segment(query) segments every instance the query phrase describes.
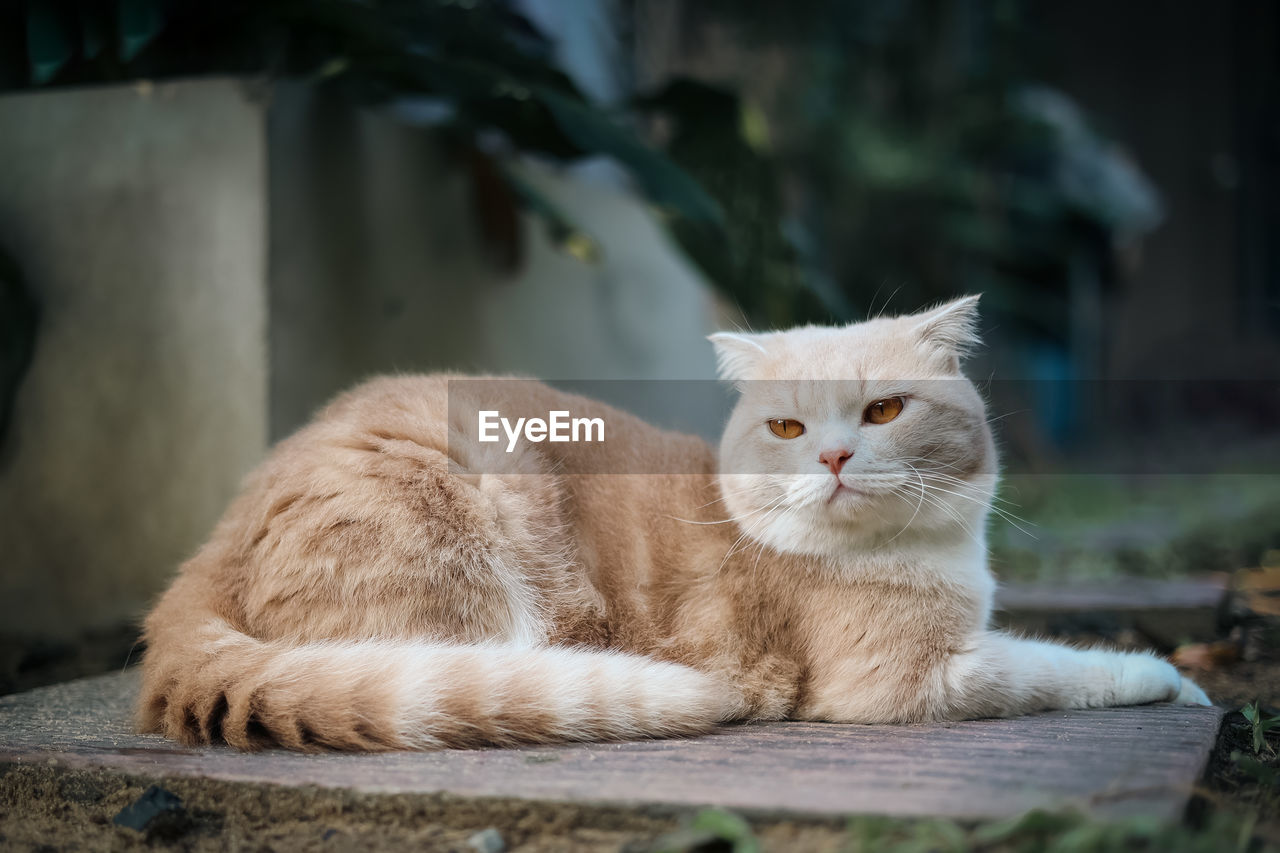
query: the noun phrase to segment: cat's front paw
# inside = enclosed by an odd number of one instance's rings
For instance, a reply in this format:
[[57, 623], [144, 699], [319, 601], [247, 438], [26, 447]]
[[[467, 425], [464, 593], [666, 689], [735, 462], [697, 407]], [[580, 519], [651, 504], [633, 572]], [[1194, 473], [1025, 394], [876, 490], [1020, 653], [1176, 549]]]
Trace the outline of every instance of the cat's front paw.
[[1194, 682], [1186, 677], [1182, 677], [1179, 692], [1173, 701], [1177, 704], [1211, 706], [1211, 702], [1203, 690]]
[[1172, 664], [1153, 655], [1144, 654], [1126, 656], [1118, 688], [1118, 704], [1141, 704], [1151, 702], [1168, 702], [1187, 705], [1212, 705], [1202, 689], [1191, 680], [1182, 676]]
[[1118, 659], [1120, 666], [1117, 676], [1114, 695], [1105, 704], [1120, 705], [1134, 705], [1155, 702], [1171, 702], [1178, 696], [1183, 680], [1180, 674], [1173, 665], [1150, 654], [1139, 653], [1124, 655]]

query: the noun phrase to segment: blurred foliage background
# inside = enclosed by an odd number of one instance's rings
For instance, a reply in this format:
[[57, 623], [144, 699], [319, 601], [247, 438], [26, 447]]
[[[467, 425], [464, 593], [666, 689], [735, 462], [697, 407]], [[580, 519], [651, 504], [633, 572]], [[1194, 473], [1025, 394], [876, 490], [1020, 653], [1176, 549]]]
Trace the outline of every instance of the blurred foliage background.
[[[1280, 157], [1275, 12], [1235, 2], [1211, 20], [1196, 3], [1064, 6], [1011, 0], [799, 0], [784, 4], [727, 0], [613, 0], [569, 6], [514, 0], [268, 0], [231, 2], [31, 0], [0, 9], [0, 91], [222, 74], [299, 80], [413, 124], [435, 127], [470, 188], [475, 225], [495, 267], [514, 275], [527, 260], [519, 213], [537, 215], [561, 250], [588, 265], [600, 260], [592, 231], [511, 167], [525, 158], [562, 165], [606, 158], [618, 164], [719, 296], [728, 320], [760, 328], [853, 320], [884, 311], [907, 311], [960, 293], [981, 292], [991, 351], [974, 368], [979, 376], [1015, 372], [1042, 384], [1029, 416], [988, 387], [1009, 457], [1046, 465], [1075, 451], [1121, 455], [1199, 417], [1195, 397], [1135, 407], [1120, 384], [1100, 419], [1084, 421], [1078, 379], [1229, 376], [1243, 382], [1205, 416], [1249, 414], [1254, 432], [1232, 435], [1234, 453], [1275, 461], [1275, 441], [1256, 429], [1280, 417], [1280, 402], [1247, 383], [1280, 376], [1280, 268], [1270, 231], [1280, 226], [1275, 200]], [[1092, 511], [1104, 506], [1122, 544], [1081, 546], [1114, 555], [1106, 567], [1159, 574], [1171, 563], [1215, 568], [1275, 544], [1273, 482], [1155, 490], [1182, 508], [1163, 517], [1186, 518], [1151, 546], [1149, 487], [1115, 477], [1101, 491], [1022, 484], [1023, 513], [1045, 522], [1057, 544], [1024, 541], [1008, 526], [996, 538], [1011, 565], [1052, 572], [1079, 563], [1080, 530], [1108, 528]], [[586, 19], [593, 38], [621, 45], [597, 71], [623, 81], [619, 97], [597, 97], [589, 74], [566, 72], [561, 54], [571, 34], [543, 29], [533, 19], [549, 10]], [[38, 313], [18, 274], [0, 268], [9, 332], [0, 372], [0, 393], [7, 401], [26, 362]], [[1216, 557], [1187, 561], [1165, 555], [1201, 552], [1169, 544], [1206, 519], [1211, 531], [1249, 529], [1243, 550], [1214, 545]], [[1171, 469], [1222, 449], [1173, 440], [1159, 445]], [[1061, 81], [1106, 107], [1102, 120]], [[1161, 240], [1157, 263], [1146, 262], [1143, 242]], [[1124, 109], [1153, 115], [1149, 134]]]
[[811, 0], [793, 5], [702, 3], [704, 14], [721, 16], [750, 50], [780, 50], [785, 68], [771, 85], [788, 93], [763, 114], [760, 105], [677, 81], [663, 99], [679, 120], [671, 154], [706, 183], [731, 213], [731, 247], [724, 253], [694, 226], [681, 227], [685, 243], [752, 318], [773, 327], [811, 320], [852, 319], [883, 308], [892, 292], [901, 306], [928, 304], [958, 292], [984, 292], [986, 310], [1013, 312], [1021, 323], [1064, 338], [1069, 267], [1076, 258], [1098, 262], [1100, 249], [1113, 237], [1134, 237], [1150, 229], [1159, 218], [1159, 203], [1139, 173], [1120, 160], [1065, 95], [1034, 86], [1023, 3], [964, 4], [937, 0], [847, 3]]
[[[593, 103], [555, 63], [549, 39], [509, 2], [428, 0], [207, 2], [34, 0], [1, 13], [0, 89], [230, 73], [303, 77], [372, 105], [414, 104], [414, 112], [446, 128], [460, 147], [460, 158], [494, 194], [483, 228], [510, 242], [510, 204], [517, 203], [545, 217], [565, 246], [589, 259], [591, 242], [565, 214], [494, 161], [518, 152], [563, 161], [604, 154], [621, 162], [666, 218], [683, 247], [748, 321], [764, 326], [855, 319], [886, 304], [924, 305], [957, 292], [985, 292], [988, 310], [1013, 312], [1022, 324], [1062, 337], [1071, 264], [1080, 260], [1105, 268], [1104, 248], [1112, 238], [1140, 236], [1159, 220], [1159, 202], [1138, 171], [1118, 157], [1065, 95], [1034, 86], [1023, 6], [1018, 2], [958, 3], [947, 0], [805, 0], [791, 4], [706, 2], [689, 11], [731, 30], [747, 49], [781, 51], [786, 65], [769, 85], [789, 95], [764, 106], [747, 89], [677, 75], [615, 109]], [[518, 263], [518, 247], [499, 247], [498, 255]]]

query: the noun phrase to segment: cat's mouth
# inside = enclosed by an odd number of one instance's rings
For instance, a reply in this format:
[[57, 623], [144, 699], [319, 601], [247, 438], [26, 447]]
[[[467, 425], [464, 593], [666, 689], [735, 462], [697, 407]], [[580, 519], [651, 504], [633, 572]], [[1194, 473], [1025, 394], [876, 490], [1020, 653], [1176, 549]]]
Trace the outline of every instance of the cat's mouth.
[[847, 485], [842, 481], [837, 481], [835, 487], [832, 491], [827, 501], [828, 505], [833, 504], [841, 500], [846, 500], [865, 499], [871, 497], [870, 493], [861, 489]]

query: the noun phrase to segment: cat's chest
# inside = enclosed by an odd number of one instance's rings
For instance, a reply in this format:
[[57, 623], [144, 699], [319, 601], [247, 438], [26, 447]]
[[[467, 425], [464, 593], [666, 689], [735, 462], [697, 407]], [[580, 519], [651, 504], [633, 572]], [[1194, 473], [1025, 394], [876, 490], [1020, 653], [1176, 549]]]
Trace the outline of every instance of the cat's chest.
[[980, 603], [949, 590], [911, 588], [868, 584], [814, 589], [797, 611], [798, 649], [802, 658], [804, 677], [793, 714], [803, 719], [858, 719], [849, 703], [868, 702], [877, 708], [873, 718], [883, 716], [879, 706], [892, 707], [910, 697], [933, 670], [966, 641], [981, 618]]
[[818, 673], [851, 667], [872, 670], [884, 660], [937, 656], [959, 645], [985, 622], [988, 594], [984, 586], [963, 584], [909, 584], [876, 580], [853, 580], [829, 577], [812, 579], [807, 583], [794, 585], [788, 598], [794, 646], [801, 652], [810, 671]]

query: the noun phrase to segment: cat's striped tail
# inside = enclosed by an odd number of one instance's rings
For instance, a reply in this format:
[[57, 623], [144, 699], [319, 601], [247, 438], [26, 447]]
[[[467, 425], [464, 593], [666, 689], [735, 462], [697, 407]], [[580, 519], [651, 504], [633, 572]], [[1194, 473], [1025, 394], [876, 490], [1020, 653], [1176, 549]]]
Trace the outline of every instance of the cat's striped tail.
[[451, 645], [388, 641], [290, 643], [259, 641], [237, 631], [221, 620], [213, 619], [181, 639], [153, 637], [144, 662], [144, 681], [139, 710], [141, 728], [190, 744], [225, 742], [244, 751], [276, 745], [299, 750], [373, 750], [414, 749], [683, 735], [703, 732], [733, 714], [731, 691], [710, 676], [688, 667], [621, 653], [557, 647], [514, 648], [497, 645]]

